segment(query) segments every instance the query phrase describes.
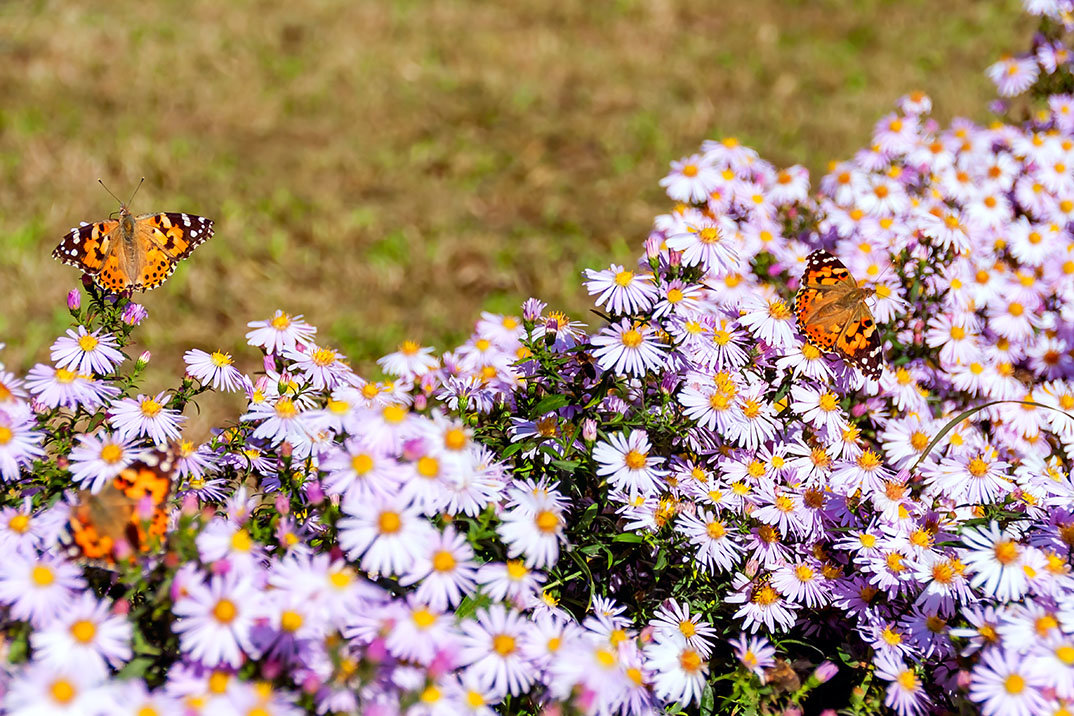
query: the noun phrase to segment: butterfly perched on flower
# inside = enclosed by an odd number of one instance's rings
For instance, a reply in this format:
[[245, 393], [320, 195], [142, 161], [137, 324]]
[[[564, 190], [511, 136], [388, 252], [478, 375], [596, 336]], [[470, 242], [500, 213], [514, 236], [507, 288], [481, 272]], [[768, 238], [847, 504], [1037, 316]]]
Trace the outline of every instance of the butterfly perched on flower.
[[849, 364], [857, 368], [869, 379], [878, 380], [882, 369], [882, 346], [880, 334], [865, 300], [874, 293], [872, 289], [860, 286], [840, 260], [826, 251], [818, 249], [808, 256], [800, 287], [795, 297], [794, 309], [798, 324], [811, 343], [824, 352], [835, 352]]
[[163, 538], [168, 524], [167, 502], [171, 492], [174, 459], [170, 453], [157, 451], [125, 468], [96, 494], [86, 490], [79, 492], [78, 500], [72, 507], [69, 522], [72, 541], [80, 556], [113, 564], [117, 561], [120, 544], [126, 548], [120, 551], [131, 556], [149, 551], [153, 544]]
[[211, 238], [214, 232], [213, 220], [204, 217], [176, 212], [134, 215], [128, 209], [129, 201], [120, 203], [118, 217], [92, 223], [83, 223], [68, 232], [53, 252], [53, 257], [92, 276], [98, 285], [108, 292], [118, 293], [130, 290], [144, 291], [158, 287], [173, 273], [179, 261], [185, 258], [198, 246]]

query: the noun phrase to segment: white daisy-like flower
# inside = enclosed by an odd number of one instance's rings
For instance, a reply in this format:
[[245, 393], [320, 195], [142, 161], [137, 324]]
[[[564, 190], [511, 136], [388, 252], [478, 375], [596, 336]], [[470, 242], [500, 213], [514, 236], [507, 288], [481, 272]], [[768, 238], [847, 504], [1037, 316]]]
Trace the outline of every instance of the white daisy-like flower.
[[190, 657], [209, 667], [225, 665], [237, 668], [244, 662], [244, 655], [253, 655], [251, 632], [258, 618], [262, 616], [262, 592], [247, 575], [233, 571], [223, 575], [214, 575], [208, 583], [193, 581], [187, 585], [176, 601], [173, 610], [177, 618], [174, 628], [179, 635], [182, 648]]
[[33, 632], [30, 638], [36, 659], [44, 661], [59, 668], [86, 673], [97, 679], [103, 679], [109, 674], [109, 667], [119, 668], [131, 658], [131, 626], [125, 617], [110, 613], [110, 603], [96, 599], [92, 593], [82, 592], [65, 609], [42, 628]]
[[613, 264], [608, 270], [598, 271], [587, 269], [585, 274], [589, 280], [585, 284], [590, 295], [599, 295], [595, 302], [598, 307], [607, 303], [608, 310], [615, 314], [640, 314], [652, 307], [659, 295], [653, 283], [652, 274], [640, 274], [626, 269], [622, 266]]
[[153, 397], [140, 394], [135, 398], [125, 398], [113, 403], [110, 410], [111, 414], [110, 421], [117, 434], [124, 439], [146, 436], [153, 440], [159, 447], [181, 438], [180, 427], [185, 419], [178, 410], [165, 407], [168, 403], [165, 391]]
[[602, 369], [611, 370], [619, 375], [632, 375], [640, 377], [663, 366], [666, 360], [667, 345], [657, 340], [651, 327], [644, 324], [632, 324], [626, 318], [619, 323], [608, 326], [592, 339], [592, 344], [597, 347], [593, 354]]
[[664, 458], [650, 455], [652, 448], [646, 432], [642, 430], [634, 430], [628, 435], [624, 433], [615, 433], [609, 436], [608, 441], [598, 443], [593, 449], [593, 458], [598, 464], [597, 475], [607, 479], [612, 489], [635, 495], [651, 495], [659, 493], [664, 488], [664, 478], [669, 472], [657, 466], [663, 465]]
[[234, 367], [232, 356], [228, 353], [216, 351], [210, 354], [200, 349], [190, 349], [184, 355], [184, 361], [187, 366], [187, 374], [199, 381], [203, 385], [211, 385], [214, 390], [224, 390], [228, 392], [234, 392], [242, 388], [244, 383], [242, 374]]
[[75, 328], [66, 330], [66, 336], [58, 338], [51, 347], [50, 356], [56, 367], [66, 369], [76, 373], [106, 375], [112, 373], [115, 367], [125, 360], [125, 355], [118, 349], [118, 345], [113, 335], [101, 333], [102, 328], [89, 333], [84, 326], [80, 325]]

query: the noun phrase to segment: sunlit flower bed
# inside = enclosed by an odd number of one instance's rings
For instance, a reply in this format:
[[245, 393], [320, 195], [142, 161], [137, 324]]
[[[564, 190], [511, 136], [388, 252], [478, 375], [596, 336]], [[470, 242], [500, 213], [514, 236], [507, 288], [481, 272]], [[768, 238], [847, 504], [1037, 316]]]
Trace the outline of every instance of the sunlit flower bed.
[[[0, 369], [0, 550], [3, 703], [7, 713], [137, 715], [424, 714], [881, 713], [977, 712], [998, 716], [1068, 715], [1074, 708], [1074, 487], [1069, 472], [1074, 440], [1074, 101], [1066, 36], [1074, 27], [1070, 0], [1025, 0], [1043, 24], [1031, 54], [1002, 60], [989, 70], [1003, 96], [1025, 103], [1028, 119], [982, 127], [962, 119], [943, 129], [929, 118], [930, 99], [913, 93], [877, 125], [872, 144], [822, 178], [816, 194], [804, 168], [777, 169], [731, 139], [707, 142], [661, 181], [676, 206], [656, 219], [638, 265], [586, 271], [585, 285], [598, 307], [588, 327], [531, 298], [516, 317], [484, 314], [467, 344], [441, 356], [410, 341], [378, 362], [387, 381], [363, 379], [302, 317], [279, 311], [249, 325], [247, 354], [188, 351], [186, 375], [171, 390], [146, 392], [139, 378], [151, 357], [125, 355], [146, 309], [87, 283], [66, 298], [75, 324], [25, 377]], [[867, 301], [885, 350], [878, 381], [810, 341], [792, 306], [808, 255], [825, 248], [876, 293]], [[241, 392], [249, 406], [200, 445], [185, 438], [184, 422], [207, 391]], [[850, 305], [832, 305], [829, 320], [843, 327], [857, 315]]]

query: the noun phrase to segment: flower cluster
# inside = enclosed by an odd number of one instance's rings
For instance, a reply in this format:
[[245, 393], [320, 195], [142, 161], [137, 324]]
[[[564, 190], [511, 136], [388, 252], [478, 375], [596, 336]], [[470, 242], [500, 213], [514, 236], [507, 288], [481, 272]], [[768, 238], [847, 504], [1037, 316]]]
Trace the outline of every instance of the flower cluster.
[[[468, 342], [443, 356], [410, 340], [377, 362], [386, 380], [363, 378], [300, 317], [282, 312], [249, 324], [250, 356], [190, 349], [180, 384], [163, 391], [142, 388], [148, 353], [132, 361], [125, 352], [147, 311], [123, 296], [73, 290], [66, 303], [76, 323], [23, 378], [0, 367], [0, 548], [0, 690], [12, 714], [425, 714], [559, 713], [644, 715], [686, 709], [769, 713], [894, 711], [902, 716], [975, 708], [988, 715], [1067, 714], [1074, 706], [1074, 328], [1074, 101], [1054, 88], [1070, 75], [1064, 36], [1074, 28], [1067, 1], [1032, 1], [1026, 9], [1046, 17], [1032, 55], [990, 69], [1007, 97], [1034, 86], [1048, 106], [1023, 123], [937, 125], [928, 96], [909, 94], [876, 126], [870, 147], [831, 168], [814, 193], [804, 168], [778, 169], [733, 139], [707, 142], [660, 182], [675, 206], [656, 220], [637, 264], [587, 270], [584, 282], [603, 320], [592, 329], [530, 298], [519, 317], [484, 314]], [[810, 342], [792, 307], [808, 254], [820, 247], [837, 256], [870, 291], [869, 308], [885, 347], [886, 365], [876, 381]], [[208, 390], [244, 394], [247, 409], [198, 444], [186, 432], [187, 409]], [[824, 319], [840, 331], [862, 314], [860, 306], [831, 305]]]

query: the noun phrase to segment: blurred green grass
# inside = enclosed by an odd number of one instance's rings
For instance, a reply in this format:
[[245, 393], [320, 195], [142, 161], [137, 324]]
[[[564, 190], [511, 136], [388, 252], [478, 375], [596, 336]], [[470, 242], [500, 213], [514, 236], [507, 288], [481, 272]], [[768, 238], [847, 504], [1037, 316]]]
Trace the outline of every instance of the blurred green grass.
[[981, 72], [999, 53], [1025, 47], [1032, 27], [1017, 1], [735, 0], [707, 4], [680, 0], [546, 0], [535, 3], [490, 3], [474, 0], [153, 2], [0, 3], [0, 340], [9, 343], [0, 360], [17, 369], [44, 358], [51, 339], [66, 325], [65, 293], [77, 283], [77, 271], [49, 258], [61, 234], [80, 221], [101, 219], [117, 207], [95, 182], [100, 176], [121, 196], [146, 176], [134, 210], [196, 212], [215, 218], [218, 233], [160, 289], [143, 296], [151, 315], [140, 334], [159, 372], [180, 373], [182, 351], [191, 347], [237, 351], [245, 368], [255, 359], [242, 349], [245, 324], [282, 308], [318, 325], [325, 340], [365, 367], [407, 337], [448, 349], [467, 335], [481, 310], [513, 311], [531, 294], [583, 318], [590, 304], [579, 286], [582, 267], [632, 260], [655, 215], [668, 206], [657, 185], [671, 159], [693, 152], [704, 138], [734, 135], [779, 164], [804, 163], [815, 173], [867, 143], [873, 123], [905, 92], [920, 88], [933, 96], [938, 119], [964, 114], [983, 122], [993, 91]]

